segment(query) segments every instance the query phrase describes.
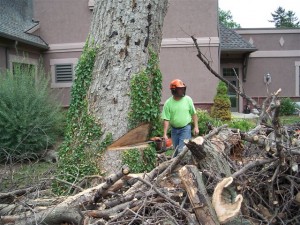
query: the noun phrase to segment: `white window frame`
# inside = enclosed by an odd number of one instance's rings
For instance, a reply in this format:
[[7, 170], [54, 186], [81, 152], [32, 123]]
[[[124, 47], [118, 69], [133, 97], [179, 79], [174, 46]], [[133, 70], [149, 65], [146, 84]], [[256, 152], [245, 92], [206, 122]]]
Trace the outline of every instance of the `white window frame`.
[[60, 64], [72, 64], [73, 66], [73, 72], [72, 77], [73, 75], [73, 81], [75, 77], [75, 69], [78, 62], [78, 58], [65, 58], [63, 59], [50, 59], [51, 75], [51, 88], [56, 88], [71, 87], [73, 82], [69, 82], [61, 83], [56, 82], [55, 71], [55, 65]]
[[300, 96], [300, 89], [299, 91], [300, 87], [299, 89], [300, 83], [300, 61], [296, 61], [295, 64], [295, 81], [296, 85], [295, 90], [295, 94], [296, 96]]

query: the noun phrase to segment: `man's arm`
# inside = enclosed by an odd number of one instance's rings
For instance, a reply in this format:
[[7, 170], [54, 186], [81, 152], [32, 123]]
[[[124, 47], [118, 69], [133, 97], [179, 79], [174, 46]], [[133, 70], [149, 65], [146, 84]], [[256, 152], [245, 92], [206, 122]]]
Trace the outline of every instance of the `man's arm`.
[[194, 136], [197, 136], [199, 133], [198, 122], [198, 118], [196, 113], [192, 115], [192, 118], [194, 126], [193, 132]]
[[169, 121], [168, 120], [164, 120], [163, 125], [163, 137], [166, 141], [168, 138], [167, 133], [169, 126]]

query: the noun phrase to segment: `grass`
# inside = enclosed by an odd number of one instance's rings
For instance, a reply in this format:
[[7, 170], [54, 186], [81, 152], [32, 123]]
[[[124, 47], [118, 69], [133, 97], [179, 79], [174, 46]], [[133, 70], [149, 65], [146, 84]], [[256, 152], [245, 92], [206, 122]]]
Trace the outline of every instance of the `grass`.
[[280, 118], [280, 122], [284, 125], [288, 125], [298, 123], [300, 123], [300, 117], [297, 115], [293, 115], [289, 116], [281, 116]]
[[49, 177], [51, 177], [56, 168], [56, 164], [38, 161], [37, 162], [17, 163], [12, 164], [0, 165], [0, 192], [7, 192], [11, 190], [23, 189], [31, 186], [35, 184], [40, 184], [41, 180], [45, 179], [45, 181], [49, 181]]
[[[45, 162], [38, 161], [36, 162], [20, 163], [1, 165], [0, 163], [0, 192], [7, 192], [32, 186], [33, 184], [37, 184], [44, 179], [50, 182], [49, 177], [53, 176], [53, 172], [54, 172], [56, 168], [56, 164]], [[284, 116], [280, 117], [280, 122], [281, 120], [282, 125], [286, 125], [298, 123], [300, 122], [300, 117], [296, 115], [290, 116]], [[168, 149], [165, 154], [168, 156], [172, 155], [174, 151], [173, 149]], [[253, 121], [254, 124], [257, 121]]]

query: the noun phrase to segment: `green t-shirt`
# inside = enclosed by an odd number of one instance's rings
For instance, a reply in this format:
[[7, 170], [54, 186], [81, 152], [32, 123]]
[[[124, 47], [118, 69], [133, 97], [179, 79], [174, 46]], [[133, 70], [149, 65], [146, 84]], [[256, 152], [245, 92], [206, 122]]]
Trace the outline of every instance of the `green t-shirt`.
[[183, 127], [190, 123], [192, 121], [192, 117], [196, 112], [193, 102], [191, 98], [192, 97], [186, 96], [182, 97], [179, 101], [175, 100], [172, 95], [167, 101], [166, 101], [163, 107], [162, 116], [160, 117], [164, 120], [166, 120], [170, 121], [171, 126], [177, 128]]

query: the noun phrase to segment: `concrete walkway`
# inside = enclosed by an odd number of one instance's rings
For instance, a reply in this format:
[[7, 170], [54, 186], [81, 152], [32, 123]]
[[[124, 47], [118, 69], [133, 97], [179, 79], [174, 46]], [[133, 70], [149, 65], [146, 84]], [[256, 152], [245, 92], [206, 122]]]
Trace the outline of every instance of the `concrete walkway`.
[[232, 116], [233, 120], [235, 118], [250, 119], [254, 119], [259, 117], [258, 115], [251, 113], [247, 114], [236, 112], [232, 112]]

